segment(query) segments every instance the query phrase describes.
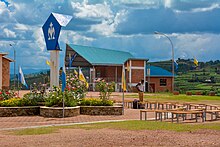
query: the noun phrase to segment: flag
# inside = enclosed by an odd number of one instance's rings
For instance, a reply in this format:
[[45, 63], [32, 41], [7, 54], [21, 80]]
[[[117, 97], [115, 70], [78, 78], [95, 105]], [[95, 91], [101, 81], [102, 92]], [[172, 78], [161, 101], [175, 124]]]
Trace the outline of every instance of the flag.
[[198, 65], [198, 61], [194, 56], [194, 63], [197, 67]]
[[69, 67], [71, 67], [72, 63], [77, 55], [77, 53], [76, 53], [71, 57], [70, 53], [69, 56]]
[[25, 80], [24, 75], [22, 71], [21, 67], [19, 67], [19, 81], [25, 86], [26, 86], [27, 89], [28, 87], [28, 86]]
[[124, 67], [123, 65], [122, 72], [122, 81], [121, 79], [122, 83], [122, 90], [125, 91], [126, 91], [126, 85], [125, 76]]
[[175, 60], [174, 62], [176, 72], [178, 68], [178, 64]]
[[78, 76], [78, 72], [74, 69], [74, 74]]
[[127, 71], [130, 71], [129, 59], [127, 62]]
[[66, 86], [66, 77], [65, 64], [62, 71], [61, 79], [62, 83], [62, 92], [65, 90]]
[[89, 86], [89, 85], [86, 80], [81, 70], [81, 68], [79, 68], [79, 80], [84, 81], [86, 84], [87, 89]]
[[46, 60], [46, 63], [49, 67], [50, 65], [50, 61]]

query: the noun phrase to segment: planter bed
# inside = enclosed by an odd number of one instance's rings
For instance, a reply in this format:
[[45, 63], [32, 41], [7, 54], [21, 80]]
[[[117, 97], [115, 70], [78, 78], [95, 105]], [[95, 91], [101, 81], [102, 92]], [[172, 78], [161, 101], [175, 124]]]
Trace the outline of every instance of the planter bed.
[[0, 107], [0, 117], [5, 117], [20, 116], [28, 116], [39, 115], [40, 113], [40, 107], [38, 106], [26, 106], [22, 107]]
[[[63, 117], [63, 108], [61, 107], [49, 107], [44, 106], [40, 107], [40, 116], [46, 117], [50, 117], [61, 118]], [[80, 107], [78, 106], [74, 107], [65, 107], [64, 113], [65, 112], [64, 116], [67, 117], [71, 117], [76, 116], [80, 114]]]
[[80, 106], [80, 114], [85, 115], [122, 115], [123, 107], [121, 106]]

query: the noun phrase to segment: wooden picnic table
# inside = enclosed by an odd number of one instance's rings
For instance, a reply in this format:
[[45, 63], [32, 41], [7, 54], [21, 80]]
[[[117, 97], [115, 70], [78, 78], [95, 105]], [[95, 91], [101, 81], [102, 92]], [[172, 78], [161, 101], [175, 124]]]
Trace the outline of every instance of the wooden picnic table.
[[218, 117], [219, 119], [219, 116], [220, 110], [205, 110], [205, 121], [207, 117], [206, 116], [207, 114], [211, 114], [211, 120], [213, 120], [213, 116], [215, 115], [215, 119], [216, 121]]
[[147, 113], [150, 112], [155, 112], [155, 110], [149, 109], [141, 109], [140, 112], [140, 120], [142, 120], [142, 114], [144, 113], [145, 120], [147, 120]]
[[205, 121], [204, 116], [205, 118], [205, 114], [204, 111], [193, 111], [189, 110], [187, 111], [171, 111], [172, 115], [172, 123], [174, 120], [174, 115], [176, 115], [177, 123], [179, 123], [179, 116], [182, 116], [183, 120], [183, 121], [187, 119], [186, 116], [187, 118], [187, 114], [190, 114], [191, 115], [191, 119], [193, 114], [195, 115], [196, 122], [198, 122], [198, 117], [200, 114], [202, 118], [202, 122], [204, 122]]

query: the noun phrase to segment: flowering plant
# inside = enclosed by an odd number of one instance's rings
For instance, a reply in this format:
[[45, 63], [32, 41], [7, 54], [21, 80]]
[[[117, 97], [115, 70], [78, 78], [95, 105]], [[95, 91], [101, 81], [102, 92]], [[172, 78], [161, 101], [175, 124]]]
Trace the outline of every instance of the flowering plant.
[[109, 98], [111, 94], [114, 90], [115, 88], [115, 84], [114, 82], [108, 83], [104, 80], [97, 81], [98, 83], [96, 84], [96, 88], [100, 93], [99, 92], [100, 99], [104, 101], [109, 100]]
[[0, 100], [7, 100], [16, 96], [16, 93], [14, 91], [10, 91], [0, 90]]
[[64, 98], [64, 103], [65, 107], [72, 107], [77, 105], [78, 103], [78, 99], [75, 98], [70, 91], [66, 90], [67, 91], [62, 92], [60, 88], [56, 87], [53, 87], [54, 90], [46, 95], [45, 96], [45, 105], [49, 107], [62, 107], [63, 105], [63, 100]]
[[66, 80], [67, 84], [66, 91], [68, 91], [72, 93], [74, 97], [80, 99], [84, 97], [85, 97], [85, 95], [87, 90], [86, 83], [83, 81], [79, 80], [78, 76], [76, 75], [70, 75], [69, 77], [68, 75]]

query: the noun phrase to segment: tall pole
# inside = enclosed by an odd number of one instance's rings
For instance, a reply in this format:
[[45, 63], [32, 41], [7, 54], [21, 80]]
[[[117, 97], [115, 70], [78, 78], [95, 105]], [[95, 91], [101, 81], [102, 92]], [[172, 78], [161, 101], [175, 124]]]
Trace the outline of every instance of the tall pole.
[[174, 92], [174, 49], [173, 44], [171, 40], [166, 34], [159, 32], [155, 31], [154, 34], [162, 35], [166, 37], [170, 42], [172, 47], [172, 92]]
[[15, 82], [16, 78], [16, 51], [13, 45], [12, 44], [8, 44], [11, 46], [12, 46], [12, 47], [14, 51], [14, 91], [16, 86], [16, 80]]

